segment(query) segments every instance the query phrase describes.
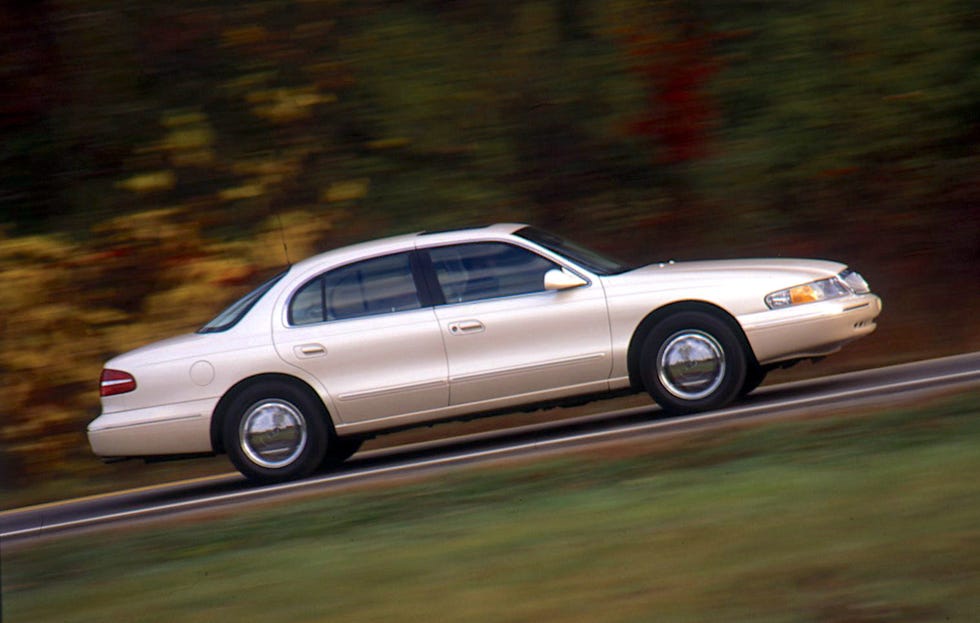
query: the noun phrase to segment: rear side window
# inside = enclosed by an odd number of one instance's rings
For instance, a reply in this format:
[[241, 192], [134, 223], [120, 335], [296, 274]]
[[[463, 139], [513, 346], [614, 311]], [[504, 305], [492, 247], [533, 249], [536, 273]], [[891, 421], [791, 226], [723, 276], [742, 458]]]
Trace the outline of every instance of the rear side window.
[[505, 243], [474, 243], [427, 249], [439, 284], [447, 303], [467, 302], [544, 291], [544, 274], [558, 265], [528, 250]]
[[347, 319], [420, 308], [421, 304], [411, 271], [408, 253], [400, 253], [350, 264], [316, 277], [297, 291], [290, 302], [288, 310], [288, 320], [291, 325], [304, 325], [327, 321]]

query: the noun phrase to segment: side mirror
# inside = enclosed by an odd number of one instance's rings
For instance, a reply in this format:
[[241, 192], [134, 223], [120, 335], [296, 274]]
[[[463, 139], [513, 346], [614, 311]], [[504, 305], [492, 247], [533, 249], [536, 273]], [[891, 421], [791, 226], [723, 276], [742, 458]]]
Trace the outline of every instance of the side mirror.
[[587, 285], [587, 281], [573, 274], [562, 269], [551, 269], [544, 275], [544, 284], [545, 290], [564, 290]]

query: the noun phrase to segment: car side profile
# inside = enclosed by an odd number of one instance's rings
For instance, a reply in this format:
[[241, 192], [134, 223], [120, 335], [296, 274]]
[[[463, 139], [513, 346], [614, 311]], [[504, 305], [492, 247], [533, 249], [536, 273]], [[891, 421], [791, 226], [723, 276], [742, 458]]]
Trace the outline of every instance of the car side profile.
[[350, 457], [367, 437], [408, 426], [629, 391], [646, 391], [668, 413], [688, 413], [721, 407], [754, 389], [772, 368], [833, 353], [849, 342], [872, 332], [882, 304], [859, 274], [834, 261], [777, 259], [663, 263], [631, 268], [553, 234], [526, 225], [500, 224], [487, 227], [404, 235], [341, 248], [300, 261], [237, 301], [198, 331], [145, 346], [107, 361], [101, 380], [102, 414], [88, 425], [88, 436], [94, 453], [106, 459], [174, 457], [227, 453], [234, 466], [251, 480], [267, 482], [298, 478]]

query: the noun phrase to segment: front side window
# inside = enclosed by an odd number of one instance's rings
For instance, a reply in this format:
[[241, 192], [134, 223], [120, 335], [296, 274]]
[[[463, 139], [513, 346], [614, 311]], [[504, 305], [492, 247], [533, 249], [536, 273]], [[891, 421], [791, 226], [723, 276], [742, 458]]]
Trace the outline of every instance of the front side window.
[[432, 248], [427, 251], [438, 281], [447, 303], [460, 303], [544, 291], [544, 274], [558, 265], [528, 250], [505, 243], [487, 242]]
[[290, 325], [304, 325], [327, 321], [347, 319], [420, 308], [421, 304], [412, 275], [408, 253], [400, 253], [350, 264], [314, 278], [294, 294], [288, 309]]

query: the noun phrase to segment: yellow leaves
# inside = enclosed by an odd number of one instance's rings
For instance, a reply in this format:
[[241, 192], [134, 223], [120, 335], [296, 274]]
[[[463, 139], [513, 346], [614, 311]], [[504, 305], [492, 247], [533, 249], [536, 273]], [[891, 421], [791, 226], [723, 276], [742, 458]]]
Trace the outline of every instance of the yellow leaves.
[[182, 210], [178, 208], [165, 208], [132, 214], [113, 219], [95, 228], [95, 232], [104, 236], [105, 242], [122, 244], [129, 246], [143, 242], [151, 243], [160, 248], [161, 243], [169, 243], [179, 246], [194, 244], [199, 237], [199, 232], [196, 223], [187, 220]]
[[308, 118], [312, 115], [312, 110], [315, 105], [337, 102], [337, 97], [332, 94], [319, 94], [314, 87], [296, 87], [254, 91], [248, 94], [246, 98], [247, 102], [252, 105], [252, 111], [255, 115], [275, 123], [287, 123]]
[[275, 191], [277, 186], [288, 180], [296, 178], [301, 173], [300, 156], [294, 155], [276, 158], [248, 160], [234, 163], [231, 168], [233, 172], [241, 176], [250, 178], [242, 184], [231, 188], [224, 189], [218, 193], [218, 198], [223, 201], [230, 201], [254, 199]]
[[86, 309], [76, 312], [84, 324], [90, 327], [97, 327], [114, 325], [129, 320], [128, 315], [115, 309]]
[[254, 266], [243, 263], [240, 259], [233, 262], [217, 262], [214, 270], [209, 278], [211, 283], [215, 286], [221, 287], [246, 285], [251, 286], [256, 285], [255, 280], [256, 270]]
[[[168, 131], [160, 141], [142, 150], [145, 153], [164, 153], [173, 167], [205, 167], [214, 163], [216, 158], [212, 146], [215, 140], [215, 134], [204, 114], [194, 111], [171, 111], [163, 114], [160, 123]], [[155, 193], [173, 189], [177, 183], [177, 176], [171, 168], [140, 173], [117, 182], [114, 186], [136, 193]]]
[[0, 238], [0, 267], [11, 260], [62, 260], [71, 258], [76, 252], [75, 247], [56, 236], [25, 236], [14, 238]]
[[181, 284], [190, 283], [201, 283], [207, 288], [207, 301], [214, 301], [216, 289], [229, 289], [225, 297], [230, 298], [236, 293], [231, 289], [237, 286], [255, 286], [254, 278], [257, 271], [256, 266], [246, 258], [242, 257], [239, 253], [244, 247], [236, 245], [208, 245], [207, 249], [208, 255], [182, 264], [179, 270], [179, 279]]
[[254, 262], [264, 268], [286, 265], [282, 247], [285, 238], [290, 258], [293, 262], [318, 252], [317, 245], [334, 226], [331, 215], [317, 214], [301, 210], [283, 213], [280, 217], [272, 217], [264, 223], [263, 230], [249, 250]]
[[241, 186], [223, 190], [219, 192], [219, 198], [223, 200], [234, 200], [255, 198], [261, 196], [265, 193], [265, 188], [260, 184], [246, 184]]
[[228, 29], [222, 33], [222, 39], [224, 44], [228, 46], [237, 46], [250, 45], [264, 42], [269, 39], [269, 32], [263, 27], [254, 25], [244, 26], [244, 27]]
[[314, 76], [333, 76], [343, 72], [345, 68], [345, 64], [335, 61], [323, 61], [311, 63], [303, 68], [308, 73]]
[[244, 184], [218, 192], [218, 198], [224, 201], [231, 201], [257, 198], [274, 190], [276, 186], [299, 175], [301, 169], [298, 159], [286, 157], [277, 159], [253, 160], [233, 163], [232, 171], [240, 176], [252, 178]]
[[[11, 413], [33, 416], [32, 407], [39, 402], [55, 401], [63, 408], [69, 404], [55, 397], [55, 393], [62, 387], [94, 385], [100, 363], [101, 340], [98, 327], [90, 322], [89, 314], [79, 303], [77, 294], [73, 292], [69, 273], [63, 270], [60, 279], [51, 279], [44, 288], [27, 290], [14, 299], [5, 301], [3, 346], [0, 350], [0, 366], [22, 381], [17, 392], [4, 396]], [[103, 320], [120, 313], [113, 310], [106, 310], [106, 317], [91, 309], [93, 318]]]
[[240, 175], [257, 176], [263, 178], [271, 178], [277, 181], [288, 176], [294, 176], [298, 174], [300, 170], [299, 162], [295, 159], [283, 158], [279, 159], [257, 160], [238, 162], [233, 164], [232, 170]]
[[44, 351], [34, 350], [25, 350], [21, 351], [7, 353], [2, 360], [5, 368], [13, 372], [39, 372], [47, 367], [50, 359], [50, 354]]
[[189, 146], [204, 143], [208, 134], [199, 130], [186, 130], [172, 133], [167, 139], [170, 144], [166, 147], [171, 150], [171, 162], [176, 166], [197, 166], [202, 167], [211, 164], [215, 158], [213, 150], [209, 147], [194, 148]]
[[207, 118], [204, 114], [194, 111], [170, 111], [164, 113], [161, 119], [161, 123], [164, 127], [171, 128], [178, 128], [196, 125], [207, 125]]
[[[0, 326], [9, 328], [22, 321], [35, 322], [44, 318], [39, 305], [47, 298], [61, 290], [68, 271], [68, 264], [77, 253], [77, 248], [54, 237], [30, 236], [26, 237], [0, 240], [0, 290], [3, 294], [0, 298]], [[4, 335], [4, 343], [13, 340], [13, 336]]]
[[205, 115], [197, 112], [171, 112], [164, 115], [162, 123], [169, 131], [162, 141], [159, 148], [168, 153], [171, 161], [175, 166], [208, 166], [216, 159], [212, 148], [215, 138], [215, 134]]
[[245, 74], [226, 81], [221, 84], [221, 89], [232, 93], [237, 94], [266, 85], [275, 79], [277, 74], [270, 71], [264, 71]]
[[172, 171], [167, 170], [144, 173], [136, 175], [116, 183], [116, 187], [125, 189], [133, 192], [140, 193], [158, 192], [172, 189], [176, 184], [176, 177]]
[[321, 193], [321, 199], [327, 203], [350, 201], [360, 199], [367, 195], [370, 183], [366, 177], [358, 179], [336, 182], [330, 185], [325, 191]]
[[162, 336], [169, 336], [184, 333], [194, 329], [222, 308], [227, 302], [221, 291], [216, 289], [212, 283], [189, 280], [152, 294], [144, 301], [142, 321], [153, 326], [156, 334]]
[[[122, 216], [95, 227], [86, 243], [72, 243], [56, 236], [7, 237], [0, 231], [0, 369], [5, 370], [4, 420], [0, 435], [12, 460], [23, 466], [35, 460], [38, 475], [60, 469], [71, 454], [84, 447], [83, 427], [98, 409], [98, 374], [107, 358], [150, 342], [196, 329], [228, 304], [258, 284], [259, 278], [286, 264], [281, 239], [286, 238], [293, 261], [316, 252], [333, 227], [338, 210], [325, 211], [322, 207], [284, 212], [280, 218], [268, 218], [256, 236], [228, 243], [206, 237], [189, 209], [167, 208]], [[295, 161], [269, 159], [245, 163], [241, 173], [256, 176], [294, 175]], [[360, 179], [343, 193], [366, 192], [368, 181]], [[194, 118], [173, 120], [176, 128], [196, 122]], [[235, 191], [246, 196], [255, 191]]]
[[370, 141], [366, 144], [369, 149], [378, 150], [382, 150], [408, 147], [411, 143], [411, 139], [404, 137], [395, 137], [393, 138], [381, 139]]
[[296, 27], [296, 36], [304, 36], [323, 37], [328, 35], [336, 26], [336, 20], [317, 20], [300, 24]]

